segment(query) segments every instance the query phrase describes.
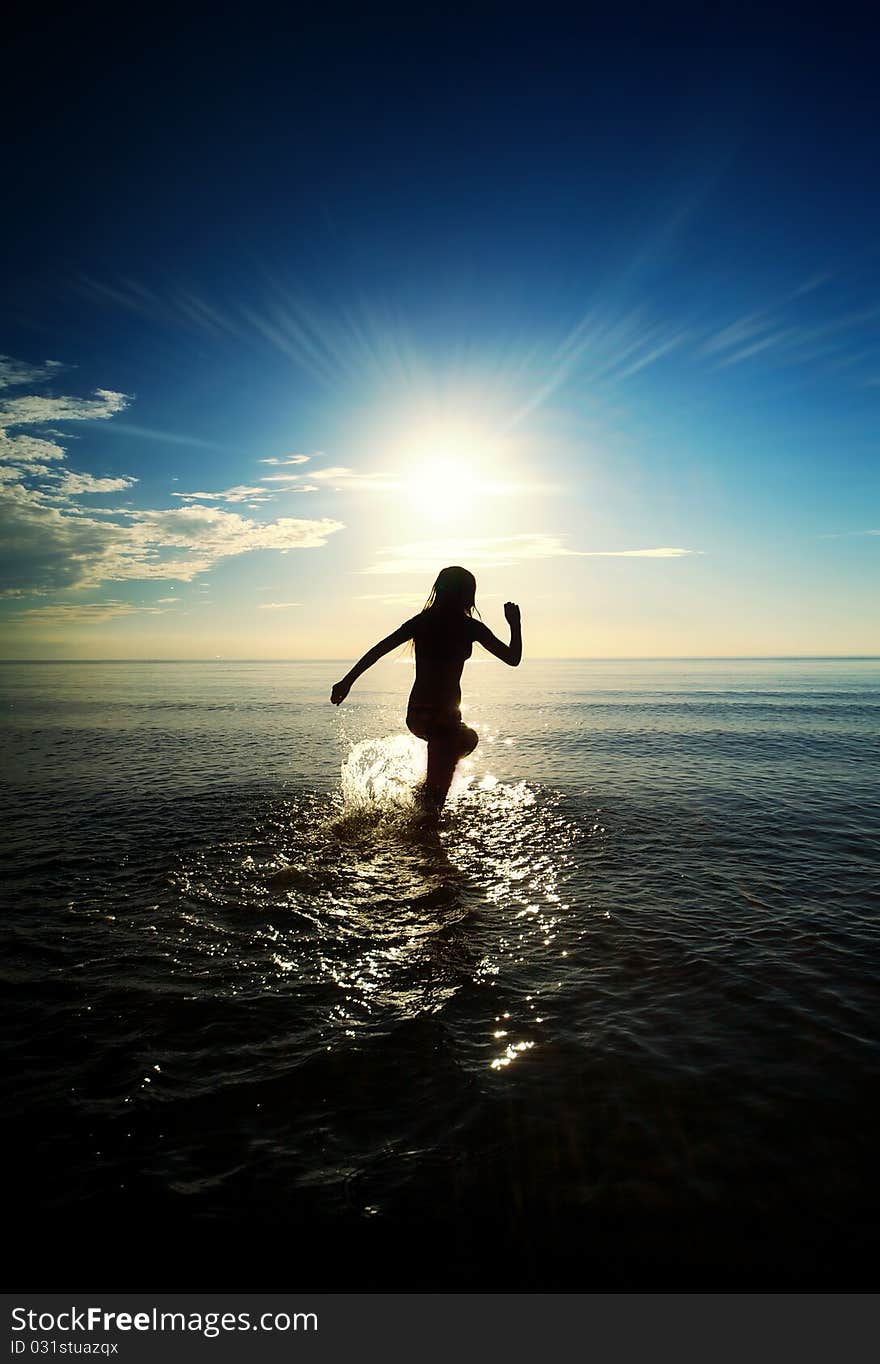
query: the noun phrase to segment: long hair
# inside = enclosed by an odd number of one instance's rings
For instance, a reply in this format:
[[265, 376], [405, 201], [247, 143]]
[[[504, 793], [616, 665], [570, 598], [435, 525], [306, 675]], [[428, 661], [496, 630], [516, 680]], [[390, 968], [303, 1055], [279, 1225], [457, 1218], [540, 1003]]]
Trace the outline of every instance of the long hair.
[[473, 615], [475, 607], [476, 579], [472, 573], [460, 566], [450, 566], [441, 570], [432, 588], [430, 595], [423, 608], [423, 612], [436, 609]]

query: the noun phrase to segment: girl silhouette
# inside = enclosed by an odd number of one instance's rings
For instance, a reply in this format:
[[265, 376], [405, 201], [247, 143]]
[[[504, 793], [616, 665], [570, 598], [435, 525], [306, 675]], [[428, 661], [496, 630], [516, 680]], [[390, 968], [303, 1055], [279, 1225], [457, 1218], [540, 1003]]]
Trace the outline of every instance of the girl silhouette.
[[406, 721], [409, 730], [428, 744], [427, 775], [421, 798], [428, 807], [439, 811], [444, 804], [458, 760], [474, 750], [478, 742], [478, 733], [462, 724], [460, 678], [475, 641], [513, 668], [520, 663], [522, 654], [520, 608], [512, 602], [504, 603], [504, 613], [510, 627], [510, 644], [503, 643], [480, 621], [474, 619], [476, 583], [474, 576], [461, 566], [445, 567], [439, 574], [423, 610], [369, 650], [331, 691], [331, 703], [340, 705], [359, 676], [390, 651], [411, 639], [415, 643], [416, 675], [409, 699]]

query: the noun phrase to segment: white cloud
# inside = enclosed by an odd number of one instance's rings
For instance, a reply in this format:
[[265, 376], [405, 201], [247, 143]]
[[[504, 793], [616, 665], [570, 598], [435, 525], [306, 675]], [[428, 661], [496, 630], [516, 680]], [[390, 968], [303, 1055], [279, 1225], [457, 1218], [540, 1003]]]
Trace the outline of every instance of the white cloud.
[[[10, 596], [96, 586], [104, 582], [137, 579], [189, 580], [211, 568], [218, 560], [257, 550], [288, 550], [320, 547], [344, 524], [329, 518], [311, 520], [284, 518], [262, 523], [219, 508], [199, 505], [200, 500], [264, 502], [269, 496], [267, 489], [242, 485], [219, 493], [194, 493], [181, 495], [195, 504], [165, 509], [88, 508], [74, 504], [75, 497], [127, 491], [137, 480], [129, 476], [104, 477], [58, 467], [67, 455], [58, 443], [26, 434], [10, 436], [7, 428], [82, 420], [108, 419], [127, 406], [127, 396], [99, 388], [91, 398], [27, 395], [0, 403], [0, 583], [3, 595]], [[40, 368], [5, 360], [1, 371], [11, 383], [26, 382], [55, 373], [55, 361]], [[124, 603], [111, 603], [120, 615], [135, 609]], [[56, 619], [74, 619], [69, 611]]]
[[10, 436], [0, 427], [0, 460], [14, 463], [18, 468], [45, 461], [62, 461], [67, 457], [63, 447], [55, 442], [24, 435]]
[[301, 606], [302, 602], [269, 602], [258, 604], [258, 609], [269, 610], [281, 610]]
[[264, 458], [258, 461], [268, 465], [278, 466], [303, 464], [309, 461], [311, 456], [304, 454], [295, 454], [283, 457], [274, 457]]
[[[33, 494], [35, 500], [51, 500], [52, 494], [63, 499], [85, 492], [112, 492], [131, 486], [135, 479], [97, 479], [91, 474], [52, 470], [49, 466], [66, 460], [66, 450], [57, 441], [25, 434], [9, 435], [10, 428], [32, 425], [42, 426], [51, 421], [104, 420], [123, 410], [129, 401], [125, 394], [99, 389], [92, 398], [29, 396], [5, 400], [0, 406], [0, 465], [5, 470], [4, 483], [11, 482], [11, 472], [20, 478], [34, 475], [47, 476], [56, 481], [49, 488]], [[21, 382], [24, 374], [45, 378], [49, 376], [45, 368], [16, 366], [17, 362], [4, 360], [8, 371], [11, 367], [16, 376], [14, 383]], [[56, 366], [57, 362], [47, 362], [47, 366]]]
[[189, 581], [210, 569], [218, 560], [257, 550], [280, 550], [315, 548], [325, 545], [329, 536], [344, 528], [341, 522], [327, 518], [316, 520], [285, 518], [261, 523], [217, 508], [196, 506], [164, 510], [120, 511], [111, 522], [39, 503], [24, 488], [0, 488], [0, 520], [3, 526], [0, 574], [7, 595], [79, 587], [93, 587], [105, 582], [137, 579]]
[[161, 578], [187, 581], [210, 568], [218, 560], [257, 550], [288, 550], [323, 547], [330, 535], [343, 528], [342, 523], [331, 519], [309, 520], [282, 518], [269, 522], [259, 522], [213, 507], [186, 506], [165, 510], [148, 510], [124, 514], [130, 518], [123, 543], [112, 547], [104, 559], [93, 566], [93, 581], [132, 578]]
[[52, 471], [48, 466], [38, 465], [20, 466], [22, 465], [0, 463], [0, 484], [20, 484], [24, 476], [51, 476]]
[[0, 408], [0, 424], [4, 429], [24, 425], [42, 425], [50, 422], [80, 420], [106, 420], [125, 408], [130, 400], [127, 395], [109, 390], [97, 389], [93, 398], [87, 399], [67, 396], [51, 397], [32, 395], [7, 400]]
[[138, 480], [130, 476], [100, 478], [90, 474], [65, 471], [57, 485], [58, 492], [63, 496], [102, 493], [109, 493], [125, 490], [133, 486]]

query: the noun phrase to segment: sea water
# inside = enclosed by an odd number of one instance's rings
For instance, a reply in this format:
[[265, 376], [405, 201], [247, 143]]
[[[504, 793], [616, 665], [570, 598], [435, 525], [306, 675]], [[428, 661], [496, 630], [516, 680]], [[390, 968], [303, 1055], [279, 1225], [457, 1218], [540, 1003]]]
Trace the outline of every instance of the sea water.
[[517, 671], [476, 659], [465, 669], [465, 717], [482, 741], [460, 771], [440, 824], [432, 828], [412, 803], [426, 751], [402, 726], [411, 662], [387, 661], [362, 678], [340, 710], [327, 701], [342, 664], [277, 662], [4, 664], [1, 668], [7, 898], [3, 976], [15, 1007], [3, 1036], [8, 1166], [21, 1206], [15, 1237], [23, 1268], [43, 1278], [74, 1262], [106, 1286], [207, 1289], [541, 1289], [864, 1286], [878, 1227], [878, 905], [880, 901], [880, 662], [856, 660], [526, 661]]

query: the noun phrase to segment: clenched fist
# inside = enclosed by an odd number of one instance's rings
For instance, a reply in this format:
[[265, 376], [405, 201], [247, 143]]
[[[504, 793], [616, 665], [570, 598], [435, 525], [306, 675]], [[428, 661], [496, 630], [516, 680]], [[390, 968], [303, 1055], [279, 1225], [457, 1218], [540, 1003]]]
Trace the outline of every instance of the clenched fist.
[[512, 627], [520, 624], [520, 607], [516, 604], [512, 602], [506, 602], [504, 605], [504, 614], [507, 621]]
[[330, 698], [332, 703], [337, 706], [345, 699], [349, 692], [350, 687], [348, 683], [343, 681], [335, 683], [332, 689]]

